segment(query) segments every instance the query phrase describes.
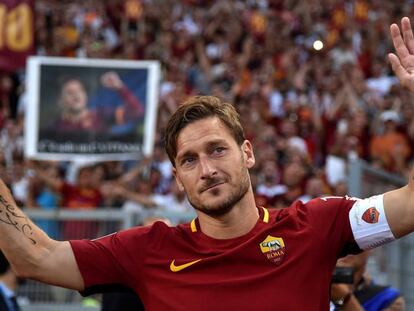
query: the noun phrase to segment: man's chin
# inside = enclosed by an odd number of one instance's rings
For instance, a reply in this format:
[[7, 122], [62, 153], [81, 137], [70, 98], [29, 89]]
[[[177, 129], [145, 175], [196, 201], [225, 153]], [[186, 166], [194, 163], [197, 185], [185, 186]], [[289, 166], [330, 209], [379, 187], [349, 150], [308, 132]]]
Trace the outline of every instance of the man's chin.
[[226, 199], [228, 200], [217, 200], [217, 198], [216, 197], [216, 202], [212, 202], [209, 204], [194, 204], [190, 202], [195, 209], [205, 214], [213, 217], [217, 217], [222, 216], [230, 212], [238, 201], [239, 200], [232, 200]]
[[206, 206], [200, 207], [195, 207], [195, 209], [203, 213], [213, 217], [219, 217], [225, 215], [231, 211], [233, 209], [234, 205], [230, 205], [226, 206], [218, 206], [210, 207]]
[[202, 195], [198, 198], [199, 204], [194, 204], [194, 202], [190, 196], [187, 196], [192, 206], [197, 210], [207, 215], [214, 217], [219, 217], [228, 214], [246, 195], [249, 189], [248, 177], [240, 186], [236, 191], [231, 191], [231, 189], [222, 189], [220, 186], [216, 187], [209, 191], [208, 196]]
[[77, 114], [81, 112], [85, 109], [85, 105], [83, 104], [74, 104], [76, 105], [72, 105], [68, 110], [73, 114]]

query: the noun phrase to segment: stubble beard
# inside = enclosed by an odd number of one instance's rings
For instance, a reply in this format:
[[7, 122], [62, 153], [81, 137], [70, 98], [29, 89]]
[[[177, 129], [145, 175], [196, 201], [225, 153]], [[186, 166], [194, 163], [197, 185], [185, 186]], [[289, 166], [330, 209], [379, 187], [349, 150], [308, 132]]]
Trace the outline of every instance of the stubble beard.
[[222, 216], [230, 212], [237, 203], [245, 196], [249, 189], [250, 185], [250, 181], [249, 174], [247, 168], [243, 168], [242, 174], [241, 175], [242, 177], [239, 183], [239, 187], [233, 191], [222, 201], [215, 204], [199, 204], [195, 202], [191, 197], [187, 197], [190, 203], [196, 210], [213, 217], [217, 217]]

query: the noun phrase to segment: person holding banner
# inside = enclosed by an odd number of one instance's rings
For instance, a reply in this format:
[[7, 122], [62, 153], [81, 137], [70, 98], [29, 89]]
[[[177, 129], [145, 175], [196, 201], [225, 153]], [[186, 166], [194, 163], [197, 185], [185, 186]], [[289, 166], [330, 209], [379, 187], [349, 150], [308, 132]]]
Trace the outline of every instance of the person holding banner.
[[[412, 170], [407, 186], [366, 199], [347, 197], [326, 197], [314, 199], [305, 204], [299, 200], [287, 209], [269, 210], [256, 206], [249, 171], [256, 164], [252, 145], [244, 136], [239, 117], [233, 105], [211, 96], [196, 96], [183, 103], [171, 117], [166, 128], [166, 149], [174, 168], [174, 175], [180, 189], [184, 190], [198, 217], [188, 224], [170, 227], [159, 221], [150, 227], [134, 228], [93, 240], [54, 241], [39, 229], [19, 210], [5, 185], [0, 183], [0, 246], [19, 275], [48, 283], [78, 290], [85, 294], [116, 289], [120, 284], [132, 288], [141, 298], [146, 310], [302, 310], [305, 302], [307, 310], [328, 310], [330, 280], [338, 257], [373, 248], [402, 237], [414, 231], [414, 170]], [[402, 18], [403, 36], [395, 23], [390, 28], [397, 55], [389, 55], [393, 68], [402, 84], [414, 93], [414, 38], [408, 18]], [[355, 301], [355, 296], [341, 298], [344, 304]]]
[[144, 108], [142, 104], [130, 90], [126, 86], [115, 71], [111, 71], [102, 75], [101, 79], [101, 84], [107, 88], [117, 92], [124, 102], [114, 109], [105, 107], [98, 106], [95, 108], [88, 107], [88, 95], [84, 85], [80, 79], [72, 77], [68, 79], [63, 83], [58, 101], [61, 111], [61, 116], [48, 131], [47, 138], [51, 135], [58, 140], [63, 138], [66, 139], [73, 139], [74, 135], [79, 138], [91, 135], [95, 135], [99, 137], [120, 137], [130, 133], [130, 128], [128, 125], [133, 123], [144, 114]]

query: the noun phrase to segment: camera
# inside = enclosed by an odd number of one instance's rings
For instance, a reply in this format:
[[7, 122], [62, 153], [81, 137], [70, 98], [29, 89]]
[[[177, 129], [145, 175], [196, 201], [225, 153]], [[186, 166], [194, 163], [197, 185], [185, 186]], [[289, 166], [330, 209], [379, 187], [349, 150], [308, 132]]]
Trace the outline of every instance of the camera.
[[353, 284], [354, 278], [354, 269], [350, 267], [336, 267], [333, 273], [331, 283], [352, 284]]

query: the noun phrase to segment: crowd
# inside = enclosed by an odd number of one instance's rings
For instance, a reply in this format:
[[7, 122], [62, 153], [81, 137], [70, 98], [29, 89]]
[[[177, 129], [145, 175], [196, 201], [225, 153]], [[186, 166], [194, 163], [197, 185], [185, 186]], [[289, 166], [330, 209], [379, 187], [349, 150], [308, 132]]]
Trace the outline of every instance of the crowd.
[[247, 137], [255, 147], [256, 164], [251, 173], [258, 204], [270, 207], [284, 207], [299, 198], [305, 201], [323, 194], [346, 195], [347, 162], [351, 159], [364, 159], [376, 167], [402, 175], [407, 173], [414, 155], [414, 101], [392, 75], [386, 56], [392, 49], [388, 26], [403, 16], [413, 16], [413, 1], [344, 0], [259, 0], [237, 1], [189, 0], [183, 1], [161, 0], [82, 0], [73, 1], [39, 0], [36, 4], [36, 51], [37, 55], [72, 57], [140, 60], [155, 59], [161, 61], [162, 71], [154, 154], [150, 157], [134, 162], [69, 163], [63, 162], [30, 161], [24, 158], [23, 150], [26, 101], [24, 70], [0, 74], [0, 176], [10, 186], [20, 206], [48, 208], [63, 207], [72, 208], [127, 207], [137, 203], [147, 207], [163, 204], [177, 211], [190, 211], [188, 203], [175, 187], [169, 161], [163, 149], [162, 134], [168, 117], [187, 96], [197, 94], [216, 95], [234, 104], [240, 113]]

